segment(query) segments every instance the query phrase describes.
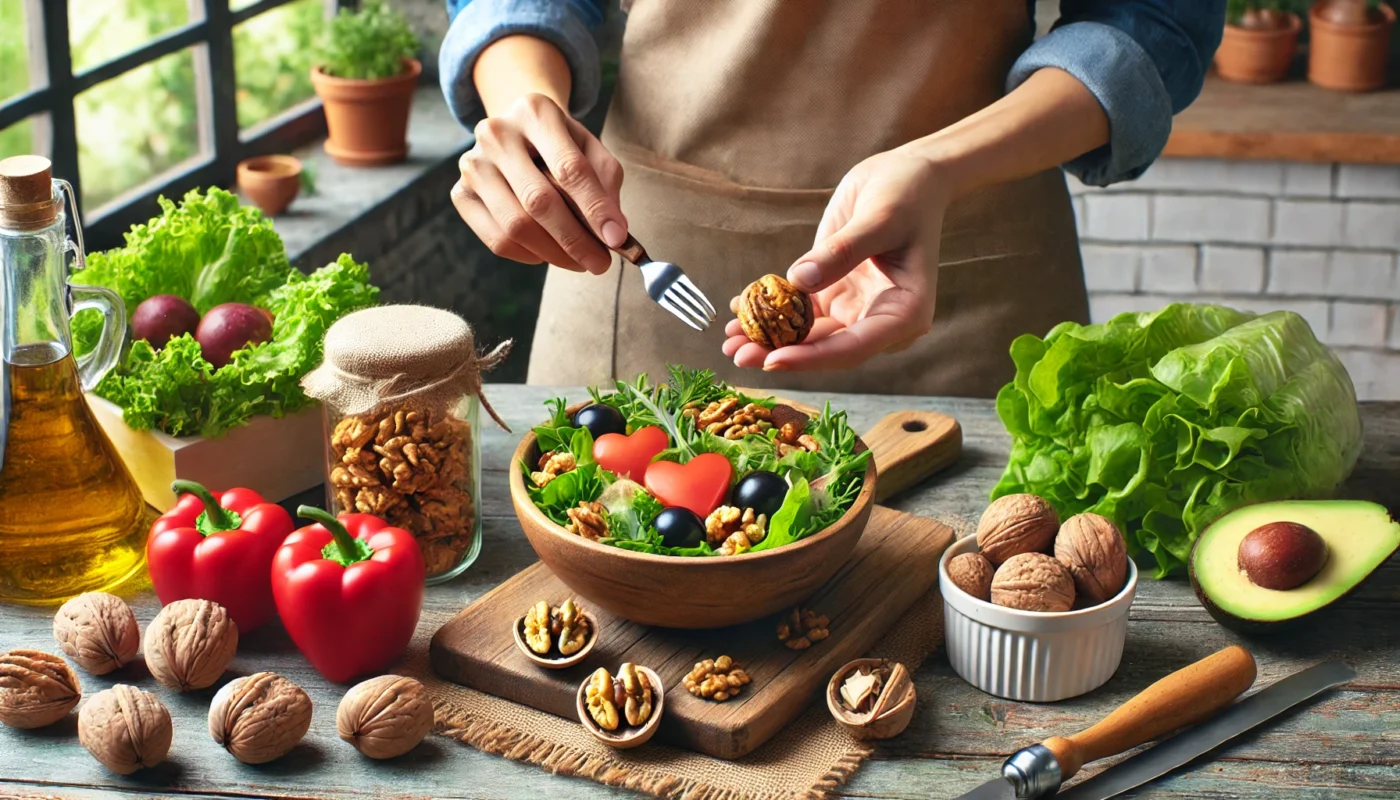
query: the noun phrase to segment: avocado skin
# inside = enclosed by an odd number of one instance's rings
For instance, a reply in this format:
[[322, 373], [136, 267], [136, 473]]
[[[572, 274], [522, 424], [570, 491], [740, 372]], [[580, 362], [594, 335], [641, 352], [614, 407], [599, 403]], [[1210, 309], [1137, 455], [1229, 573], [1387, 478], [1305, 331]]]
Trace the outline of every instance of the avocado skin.
[[[1318, 613], [1337, 605], [1348, 598], [1382, 566], [1400, 550], [1400, 545], [1392, 549], [1348, 589], [1333, 600], [1288, 618], [1276, 620], [1260, 620], [1243, 617], [1229, 612], [1219, 607], [1202, 587], [1196, 573], [1197, 556], [1202, 543], [1210, 540], [1210, 529], [1236, 513], [1231, 511], [1202, 531], [1193, 545], [1188, 561], [1188, 577], [1198, 601], [1217, 622], [1226, 627], [1244, 634], [1257, 635], [1270, 635], [1294, 630], [1307, 621], [1311, 621]], [[1316, 502], [1354, 503], [1363, 501], [1337, 500], [1333, 501], [1311, 501]], [[1261, 503], [1243, 507], [1268, 505], [1272, 503]]]

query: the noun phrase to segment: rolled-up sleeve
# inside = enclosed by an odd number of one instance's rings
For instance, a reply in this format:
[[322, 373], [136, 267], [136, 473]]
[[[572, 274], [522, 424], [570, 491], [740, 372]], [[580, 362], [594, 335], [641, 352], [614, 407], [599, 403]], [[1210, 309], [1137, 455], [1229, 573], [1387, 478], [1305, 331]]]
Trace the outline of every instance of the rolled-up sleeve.
[[585, 115], [597, 101], [601, 78], [598, 46], [592, 32], [603, 23], [606, 13], [601, 0], [448, 0], [448, 10], [452, 20], [439, 54], [440, 85], [450, 108], [463, 125], [471, 128], [486, 115], [473, 80], [473, 69], [479, 55], [492, 42], [509, 35], [528, 34], [549, 41], [564, 55], [573, 76], [569, 112], [575, 116]]
[[1050, 33], [1033, 43], [1014, 64], [1007, 81], [1008, 92], [1018, 86], [1039, 69], [1051, 67], [1066, 71], [1078, 79], [1093, 93], [1109, 118], [1110, 142], [1064, 165], [1066, 169], [1086, 184], [1102, 186], [1140, 176], [1160, 154], [1170, 133], [1173, 115], [1188, 106], [1198, 95], [1223, 31], [1225, 3], [1221, 0], [1063, 0], [1060, 18]]

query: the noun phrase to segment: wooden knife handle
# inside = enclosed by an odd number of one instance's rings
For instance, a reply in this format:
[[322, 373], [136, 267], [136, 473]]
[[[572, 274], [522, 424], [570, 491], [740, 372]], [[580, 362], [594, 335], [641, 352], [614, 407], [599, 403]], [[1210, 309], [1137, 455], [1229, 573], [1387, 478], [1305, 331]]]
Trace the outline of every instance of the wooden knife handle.
[[1256, 676], [1256, 664], [1250, 653], [1239, 646], [1231, 646], [1181, 669], [1156, 682], [1088, 729], [1068, 737], [1053, 737], [1042, 742], [1055, 756], [1061, 768], [1061, 779], [1066, 780], [1075, 775], [1084, 764], [1123, 752], [1174, 730], [1199, 723], [1225, 707], [1252, 685]]
[[961, 453], [962, 436], [959, 422], [947, 415], [930, 411], [898, 411], [885, 416], [863, 435], [862, 439], [873, 453], [878, 475], [875, 498], [878, 503], [907, 489], [955, 462]]
[[[605, 247], [608, 246], [595, 233], [581, 210], [567, 191], [559, 184], [542, 158], [534, 155], [534, 163], [563, 200], [566, 206], [587, 233]], [[637, 267], [651, 261], [645, 249], [630, 233], [619, 248], [609, 248]]]

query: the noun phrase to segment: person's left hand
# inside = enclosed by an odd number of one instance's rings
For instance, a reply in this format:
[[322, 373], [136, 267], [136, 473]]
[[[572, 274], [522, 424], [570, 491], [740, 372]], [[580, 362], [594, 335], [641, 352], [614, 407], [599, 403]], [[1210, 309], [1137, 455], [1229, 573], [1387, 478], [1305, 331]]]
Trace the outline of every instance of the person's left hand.
[[813, 249], [788, 268], [788, 281], [812, 294], [815, 318], [811, 332], [802, 343], [772, 350], [749, 341], [736, 318], [727, 324], [723, 352], [740, 367], [760, 367], [767, 371], [841, 369], [857, 366], [879, 353], [901, 351], [930, 330], [934, 312], [941, 227], [949, 193], [929, 159], [898, 149], [871, 156], [848, 172], [835, 191], [818, 228]]

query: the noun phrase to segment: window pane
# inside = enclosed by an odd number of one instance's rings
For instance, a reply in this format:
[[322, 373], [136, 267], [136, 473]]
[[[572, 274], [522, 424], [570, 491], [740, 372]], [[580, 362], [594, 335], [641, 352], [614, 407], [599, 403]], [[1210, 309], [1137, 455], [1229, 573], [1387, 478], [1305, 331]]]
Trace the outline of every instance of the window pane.
[[234, 12], [251, 5], [258, 0], [229, 0], [229, 8]]
[[250, 19], [234, 28], [234, 46], [237, 107], [240, 127], [246, 128], [264, 121], [313, 96], [309, 72], [311, 67], [313, 43], [323, 23], [325, 8], [324, 0], [299, 0]]
[[29, 61], [31, 50], [28, 40], [30, 34], [26, 11], [26, 0], [0, 0], [0, 103], [7, 99], [21, 94], [44, 83], [41, 68], [35, 70], [36, 74], [32, 75]]
[[80, 72], [128, 52], [166, 32], [190, 23], [189, 0], [68, 0], [70, 36], [74, 71]]
[[48, 136], [45, 116], [34, 116], [0, 130], [0, 160], [13, 156], [31, 154], [49, 157], [50, 137]]
[[186, 50], [161, 58], [94, 87], [77, 97], [75, 108], [84, 208], [91, 210], [198, 154], [200, 146], [193, 51]]

